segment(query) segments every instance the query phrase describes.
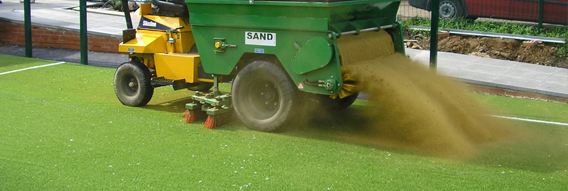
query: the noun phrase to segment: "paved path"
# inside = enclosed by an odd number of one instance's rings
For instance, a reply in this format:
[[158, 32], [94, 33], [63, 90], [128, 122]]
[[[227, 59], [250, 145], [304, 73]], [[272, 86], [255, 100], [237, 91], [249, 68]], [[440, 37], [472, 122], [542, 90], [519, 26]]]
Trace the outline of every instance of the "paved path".
[[[568, 98], [568, 69], [566, 69], [532, 64], [503, 60], [486, 58], [445, 52], [439, 52], [437, 66], [438, 70], [441, 74], [457, 78], [469, 83], [521, 91], [532, 92], [545, 95]], [[407, 54], [413, 59], [422, 61], [426, 66], [428, 63], [430, 52], [424, 50], [406, 49]]]
[[[510, 61], [500, 60], [443, 52], [439, 52], [438, 59], [438, 71], [442, 74], [457, 78], [470, 83], [487, 86], [537, 93], [545, 95], [568, 98], [568, 69], [564, 69]], [[79, 12], [69, 9], [78, 6], [78, 0], [36, 0], [36, 3], [32, 4], [32, 22], [36, 24], [74, 29], [79, 29]], [[91, 12], [87, 14], [88, 31], [106, 35], [121, 35], [122, 31], [126, 26], [124, 18], [121, 13], [105, 11]], [[43, 48], [33, 48], [34, 56], [45, 59], [63, 61], [80, 62], [80, 55], [78, 51]], [[97, 53], [89, 52], [89, 64], [107, 67], [115, 67], [127, 59], [126, 55], [121, 54]], [[18, 21], [23, 21], [23, 5], [17, 0], [2, 0], [4, 4], [0, 4], [0, 18]], [[419, 60], [427, 66], [430, 51], [407, 49], [407, 53], [412, 59]], [[7, 54], [23, 56], [23, 48], [16, 46], [2, 46], [0, 50], [0, 54]], [[131, 14], [135, 24], [139, 20], [139, 16], [137, 12]]]

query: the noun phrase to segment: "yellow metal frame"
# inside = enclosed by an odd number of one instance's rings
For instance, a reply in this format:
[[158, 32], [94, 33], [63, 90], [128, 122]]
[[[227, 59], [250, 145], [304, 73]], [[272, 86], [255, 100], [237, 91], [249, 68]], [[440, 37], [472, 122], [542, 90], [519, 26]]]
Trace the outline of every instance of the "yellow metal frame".
[[138, 53], [162, 53], [166, 52], [166, 48], [165, 33], [162, 31], [144, 31], [136, 33], [136, 38], [125, 43], [119, 44], [119, 52]]
[[154, 55], [156, 74], [157, 77], [164, 77], [165, 79], [178, 80], [184, 80], [188, 83], [194, 83], [199, 82], [197, 74], [198, 74], [198, 66], [200, 62], [200, 57], [196, 54], [182, 54], [176, 53], [168, 54], [162, 53], [158, 53]]

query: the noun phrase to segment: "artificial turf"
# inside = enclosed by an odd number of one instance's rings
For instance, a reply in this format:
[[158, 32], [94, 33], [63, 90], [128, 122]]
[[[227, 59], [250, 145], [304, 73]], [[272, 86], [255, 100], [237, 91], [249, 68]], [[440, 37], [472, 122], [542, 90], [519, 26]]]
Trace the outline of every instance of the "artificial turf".
[[[336, 119], [332, 127], [325, 123], [312, 123], [279, 133], [266, 133], [249, 130], [236, 121], [212, 130], [203, 128], [203, 121], [190, 124], [183, 123], [180, 117], [192, 91], [175, 91], [166, 87], [158, 88], [147, 107], [128, 107], [120, 104], [113, 91], [113, 75], [115, 70], [75, 64], [64, 64], [0, 75], [0, 107], [3, 111], [0, 118], [0, 190], [112, 190], [238, 190], [242, 189], [261, 190], [565, 190], [568, 186], [568, 127], [524, 122], [512, 122], [516, 128], [530, 135], [522, 139], [499, 144], [482, 146], [479, 156], [467, 159], [446, 159], [426, 154], [376, 146], [336, 136], [335, 134], [355, 131], [357, 122], [343, 122], [363, 111], [368, 103], [359, 101]], [[568, 105], [564, 104], [482, 95], [478, 95], [479, 99], [508, 116], [531, 117], [567, 122], [568, 117], [561, 112], [568, 111]], [[54, 62], [0, 55], [0, 72]], [[229, 87], [224, 85], [223, 90], [227, 91]]]

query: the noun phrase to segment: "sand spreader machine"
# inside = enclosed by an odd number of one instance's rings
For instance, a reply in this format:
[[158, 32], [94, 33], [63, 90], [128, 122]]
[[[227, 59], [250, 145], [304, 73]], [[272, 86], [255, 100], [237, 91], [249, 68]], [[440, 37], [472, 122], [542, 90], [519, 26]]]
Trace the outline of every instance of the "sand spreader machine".
[[[401, 0], [209, 0], [175, 0], [171, 1], [153, 0], [151, 4], [142, 4], [140, 8], [141, 19], [136, 30], [132, 28], [129, 14], [125, 14], [128, 27], [123, 33], [123, 42], [119, 46], [119, 51], [129, 53], [130, 60], [118, 67], [114, 79], [116, 96], [126, 106], [145, 106], [152, 97], [154, 87], [171, 86], [176, 90], [185, 89], [196, 91], [190, 102], [186, 104], [185, 121], [192, 122], [206, 118], [205, 127], [210, 128], [220, 125], [229, 113], [234, 113], [242, 123], [250, 129], [262, 131], [274, 131], [294, 120], [309, 100], [316, 100], [321, 109], [342, 109], [352, 104], [357, 97], [356, 84], [343, 66], [364, 58], [397, 53], [404, 54], [403, 38], [400, 24], [395, 19]], [[231, 93], [219, 92], [218, 83], [232, 83]]]

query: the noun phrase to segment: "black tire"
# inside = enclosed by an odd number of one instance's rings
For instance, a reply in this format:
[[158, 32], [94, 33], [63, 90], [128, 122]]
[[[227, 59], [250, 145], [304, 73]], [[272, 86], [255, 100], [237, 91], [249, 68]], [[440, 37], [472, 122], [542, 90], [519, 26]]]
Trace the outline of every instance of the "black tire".
[[441, 0], [439, 6], [439, 14], [440, 18], [445, 19], [451, 19], [460, 18], [465, 16], [465, 9], [459, 1], [455, 0]]
[[152, 97], [154, 90], [151, 84], [151, 76], [150, 72], [146, 66], [138, 62], [126, 62], [119, 66], [115, 74], [114, 81], [114, 85], [115, 93], [118, 98], [122, 104], [136, 107], [145, 105], [149, 102]]
[[299, 100], [297, 99], [298, 91], [285, 71], [280, 67], [273, 63], [265, 61], [256, 61], [244, 67], [237, 75], [234, 81], [232, 89], [232, 103], [235, 111], [238, 117], [244, 125], [253, 130], [269, 132], [274, 131], [284, 126], [293, 118], [292, 114], [297, 109]]

